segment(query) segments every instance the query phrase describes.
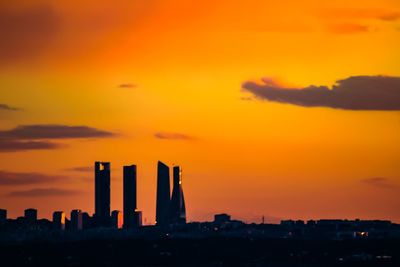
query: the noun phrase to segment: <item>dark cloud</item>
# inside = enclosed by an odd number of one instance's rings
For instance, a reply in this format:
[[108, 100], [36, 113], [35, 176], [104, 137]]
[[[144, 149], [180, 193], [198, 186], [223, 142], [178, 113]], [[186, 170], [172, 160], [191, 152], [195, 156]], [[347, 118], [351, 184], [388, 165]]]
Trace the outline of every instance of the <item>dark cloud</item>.
[[39, 150], [52, 149], [56, 149], [62, 147], [62, 145], [47, 141], [18, 141], [14, 140], [0, 139], [0, 152], [14, 152], [28, 150]]
[[311, 86], [303, 88], [286, 88], [279, 85], [273, 81], [265, 79], [261, 84], [254, 82], [245, 82], [242, 86], [243, 90], [248, 91], [260, 99], [308, 107], [325, 107], [350, 110], [365, 110], [388, 111], [393, 111], [400, 110], [400, 77], [376, 76], [354, 76], [343, 80], [339, 80], [331, 89], [326, 86]]
[[121, 88], [125, 88], [128, 89], [132, 88], [136, 88], [137, 86], [136, 84], [128, 83], [124, 83], [122, 84], [121, 84], [117, 87]]
[[14, 197], [55, 197], [60, 196], [58, 197], [72, 196], [77, 195], [83, 193], [81, 192], [82, 191], [57, 188], [33, 188], [35, 189], [17, 191], [13, 191], [8, 194], [9, 196]]
[[5, 4], [0, 4], [0, 62], [3, 64], [37, 56], [44, 52], [54, 38], [59, 28], [59, 19], [53, 8], [48, 5], [32, 5], [23, 7], [23, 8]]
[[62, 181], [67, 179], [68, 178], [64, 176], [50, 175], [34, 172], [15, 172], [1, 171], [0, 169], [0, 186], [11, 186], [28, 185], [33, 184], [50, 183], [58, 181]]
[[399, 186], [393, 183], [390, 179], [383, 177], [376, 177], [372, 178], [368, 178], [360, 181], [363, 183], [372, 186], [383, 188], [388, 188], [390, 189], [399, 188]]
[[9, 106], [10, 105], [0, 103], [0, 112], [1, 110], [10, 111], [18, 111], [19, 109], [15, 107]]
[[80, 166], [82, 167], [75, 167], [66, 169], [67, 171], [80, 172], [92, 172], [94, 171], [94, 167], [84, 166]]
[[113, 133], [85, 126], [77, 126], [55, 125], [22, 125], [10, 130], [0, 131], [0, 138], [23, 140], [51, 139], [59, 139], [82, 138], [87, 138], [108, 137], [113, 136]]
[[155, 133], [154, 136], [159, 139], [174, 140], [194, 140], [194, 138], [190, 136], [183, 134], [179, 133], [175, 133], [157, 132], [159, 133]]
[[97, 138], [110, 137], [114, 135], [113, 133], [85, 126], [76, 126], [54, 125], [22, 125], [9, 130], [0, 131], [0, 152], [14, 152], [28, 150], [34, 150], [55, 149], [63, 147], [64, 145], [52, 142], [51, 139], [64, 139], [87, 138]]

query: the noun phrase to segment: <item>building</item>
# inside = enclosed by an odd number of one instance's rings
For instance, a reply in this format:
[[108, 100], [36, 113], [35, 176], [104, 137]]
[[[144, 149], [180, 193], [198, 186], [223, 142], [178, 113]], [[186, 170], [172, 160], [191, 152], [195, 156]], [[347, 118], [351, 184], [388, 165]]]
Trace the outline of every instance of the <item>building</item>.
[[93, 219], [87, 212], [83, 212], [82, 215], [82, 228], [84, 229], [88, 229], [93, 227]]
[[224, 214], [215, 214], [214, 217], [214, 223], [218, 223], [218, 224], [230, 222], [231, 220], [231, 216], [227, 214], [223, 213]]
[[175, 224], [185, 224], [186, 222], [186, 212], [184, 196], [182, 185], [182, 171], [180, 167], [179, 166], [175, 166], [174, 168], [173, 166], [173, 189], [170, 206], [170, 223]]
[[123, 228], [134, 228], [139, 226], [137, 222], [139, 222], [135, 218], [135, 212], [137, 208], [137, 168], [136, 165], [124, 166], [123, 169]]
[[7, 210], [3, 209], [0, 209], [0, 226], [5, 224], [7, 220]]
[[135, 224], [136, 225], [139, 227], [141, 227], [143, 225], [142, 220], [142, 211], [137, 210], [136, 209], [134, 218]]
[[71, 211], [71, 215], [70, 219], [71, 219], [70, 225], [72, 230], [82, 230], [83, 228], [83, 215], [81, 211], [82, 210], [76, 209]]
[[24, 218], [27, 223], [35, 223], [37, 220], [37, 210], [35, 209], [29, 208], [31, 209], [26, 209], [24, 212]]
[[96, 226], [106, 227], [110, 225], [110, 162], [95, 162], [95, 208], [94, 221]]
[[122, 228], [123, 224], [123, 216], [122, 212], [118, 210], [113, 210], [111, 214], [111, 226], [118, 229]]
[[159, 160], [157, 168], [157, 188], [156, 211], [156, 225], [163, 226], [168, 225], [169, 221], [168, 215], [170, 203], [170, 180], [169, 167], [165, 164], [160, 161]]
[[59, 230], [65, 230], [66, 217], [64, 212], [60, 211], [55, 211], [53, 214], [53, 225], [54, 229]]

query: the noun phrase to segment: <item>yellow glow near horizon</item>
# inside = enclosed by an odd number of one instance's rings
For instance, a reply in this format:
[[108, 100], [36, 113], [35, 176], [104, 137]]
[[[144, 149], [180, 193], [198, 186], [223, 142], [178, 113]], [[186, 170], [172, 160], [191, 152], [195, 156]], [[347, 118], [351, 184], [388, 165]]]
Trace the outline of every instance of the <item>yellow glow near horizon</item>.
[[[58, 149], [0, 153], [0, 171], [20, 173], [41, 173], [66, 178], [49, 183], [17, 185], [0, 185], [0, 201], [13, 217], [29, 206], [39, 208], [39, 216], [50, 216], [51, 211], [77, 208], [93, 212], [93, 172], [73, 172], [70, 168], [92, 166], [94, 161], [111, 161], [112, 175], [112, 209], [122, 209], [122, 165], [138, 164], [138, 206], [148, 224], [155, 220], [156, 160], [177, 163], [185, 169], [184, 188], [189, 221], [210, 219], [213, 213], [226, 212], [240, 219], [259, 221], [264, 214], [269, 221], [284, 218], [386, 218], [400, 222], [399, 202], [400, 170], [400, 121], [399, 112], [337, 110], [328, 108], [310, 108], [257, 100], [245, 101], [251, 95], [243, 91], [240, 86], [246, 81], [270, 78], [290, 87], [305, 87], [311, 85], [325, 85], [330, 87], [338, 80], [358, 75], [377, 75], [400, 76], [400, 12], [400, 3], [396, 0], [366, 0], [346, 1], [296, 0], [203, 1], [196, 3], [168, 0], [130, 1], [57, 1], [41, 0], [34, 3], [27, 1], [0, 4], [0, 8], [12, 16], [22, 10], [45, 7], [36, 34], [44, 42], [17, 37], [29, 47], [20, 53], [12, 56], [0, 54], [0, 102], [22, 109], [16, 112], [0, 112], [0, 132], [21, 125], [45, 124], [84, 125], [115, 133], [115, 137], [108, 138], [52, 140], [64, 146]], [[64, 196], [20, 197], [10, 196], [10, 192], [31, 190], [35, 188], [60, 188], [80, 191], [78, 195]], [[388, 184], [374, 185], [365, 181], [378, 177], [386, 178]], [[156, 133], [179, 134], [170, 139], [155, 138]], [[119, 88], [120, 84], [133, 84], [132, 88]], [[43, 26], [54, 22], [54, 28]], [[31, 21], [37, 19], [33, 11]]]

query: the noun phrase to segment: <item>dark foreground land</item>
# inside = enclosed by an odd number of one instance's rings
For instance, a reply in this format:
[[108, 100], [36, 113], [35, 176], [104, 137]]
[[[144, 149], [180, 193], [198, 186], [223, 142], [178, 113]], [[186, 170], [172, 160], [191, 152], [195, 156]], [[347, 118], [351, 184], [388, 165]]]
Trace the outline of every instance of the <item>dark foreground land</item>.
[[34, 242], [19, 244], [0, 244], [0, 266], [53, 266], [57, 267], [66, 266], [279, 266], [283, 267], [288, 266], [400, 266], [400, 239], [384, 240], [319, 240], [271, 239], [254, 239], [223, 237], [194, 239], [186, 238], [161, 238], [150, 240], [140, 239], [88, 240], [61, 242]]

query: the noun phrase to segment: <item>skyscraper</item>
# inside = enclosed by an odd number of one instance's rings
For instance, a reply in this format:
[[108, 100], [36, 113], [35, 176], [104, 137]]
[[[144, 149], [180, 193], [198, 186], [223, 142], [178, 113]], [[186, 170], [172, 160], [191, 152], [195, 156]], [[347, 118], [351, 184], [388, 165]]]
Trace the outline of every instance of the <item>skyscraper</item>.
[[137, 168], [135, 164], [130, 166], [124, 166], [123, 169], [123, 227], [126, 228], [138, 227], [137, 219], [135, 221], [135, 211], [137, 208]]
[[95, 209], [94, 220], [96, 226], [102, 226], [106, 227], [110, 225], [110, 162], [95, 162]]
[[157, 188], [156, 211], [156, 224], [162, 226], [168, 225], [169, 221], [168, 220], [169, 214], [168, 214], [170, 203], [170, 180], [169, 167], [163, 163], [159, 161], [157, 168]]
[[185, 224], [186, 222], [186, 214], [185, 203], [182, 185], [182, 171], [180, 167], [179, 166], [175, 166], [174, 168], [173, 166], [173, 189], [170, 206], [170, 223], [175, 224]]

